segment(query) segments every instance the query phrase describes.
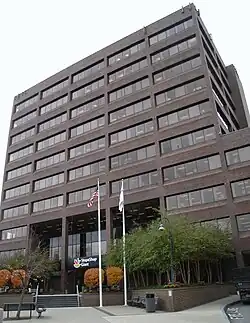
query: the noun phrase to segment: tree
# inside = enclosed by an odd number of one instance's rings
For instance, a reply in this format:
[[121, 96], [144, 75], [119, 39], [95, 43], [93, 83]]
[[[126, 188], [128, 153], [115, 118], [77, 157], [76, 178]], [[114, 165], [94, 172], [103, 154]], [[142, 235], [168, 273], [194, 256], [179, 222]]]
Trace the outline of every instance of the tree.
[[[20, 319], [21, 306], [23, 302], [25, 293], [28, 287], [31, 278], [47, 277], [48, 273], [51, 273], [56, 270], [56, 263], [52, 260], [49, 259], [49, 255], [47, 249], [42, 248], [42, 243], [38, 239], [34, 231], [32, 231], [27, 238], [27, 248], [24, 254], [19, 254], [7, 259], [2, 263], [2, 267], [3, 267], [11, 272], [11, 281], [15, 287], [20, 287], [21, 293], [20, 301], [16, 317]], [[34, 241], [36, 241], [36, 246], [34, 246]]]
[[113, 287], [111, 286], [115, 286], [119, 284], [123, 277], [123, 272], [121, 268], [119, 267], [111, 266], [106, 269], [107, 283], [107, 285]]
[[[84, 283], [89, 289], [95, 288], [99, 286], [99, 269], [97, 268], [93, 268], [86, 270], [86, 271], [84, 275]], [[104, 270], [102, 270], [102, 283], [104, 280]]]
[[7, 284], [11, 277], [11, 275], [10, 271], [9, 271], [5, 269], [1, 269], [3, 270], [0, 270], [0, 288], [4, 287]]

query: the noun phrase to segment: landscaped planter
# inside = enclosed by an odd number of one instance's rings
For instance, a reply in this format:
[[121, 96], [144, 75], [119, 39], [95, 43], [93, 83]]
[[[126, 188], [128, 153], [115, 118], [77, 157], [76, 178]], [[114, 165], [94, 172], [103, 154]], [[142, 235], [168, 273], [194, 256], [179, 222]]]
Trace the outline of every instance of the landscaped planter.
[[165, 311], [171, 312], [180, 311], [210, 302], [218, 299], [223, 298], [236, 293], [235, 287], [232, 285], [210, 285], [206, 286], [185, 287], [170, 289], [150, 289], [132, 290], [132, 297], [139, 296], [145, 296], [146, 293], [154, 293], [158, 298], [159, 309]]
[[[123, 305], [124, 303], [124, 296], [123, 292], [104, 292], [103, 295], [103, 306]], [[99, 293], [84, 293], [82, 294], [81, 295], [81, 304], [84, 308], [85, 307], [99, 306]]]

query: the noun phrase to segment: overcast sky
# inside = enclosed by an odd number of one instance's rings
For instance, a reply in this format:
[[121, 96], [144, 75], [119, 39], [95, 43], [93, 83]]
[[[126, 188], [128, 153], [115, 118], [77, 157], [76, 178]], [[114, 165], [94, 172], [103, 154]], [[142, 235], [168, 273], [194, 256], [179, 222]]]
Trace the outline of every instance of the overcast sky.
[[[1, 109], [0, 128], [1, 132], [0, 141], [1, 152], [0, 161], [0, 187], [4, 167], [8, 132], [12, 106], [14, 96], [73, 63], [147, 25], [190, 3], [183, 0], [156, 0], [152, 1], [140, 0], [128, 0], [124, 1], [110, 0], [67, 0], [0, 0], [0, 72]], [[222, 0], [198, 0], [194, 2], [196, 6], [200, 10], [201, 16], [210, 33], [226, 65], [233, 63], [236, 67], [244, 87], [248, 102], [250, 102], [250, 74], [248, 45], [249, 39], [249, 11], [250, 5], [247, 0], [230, 1]]]

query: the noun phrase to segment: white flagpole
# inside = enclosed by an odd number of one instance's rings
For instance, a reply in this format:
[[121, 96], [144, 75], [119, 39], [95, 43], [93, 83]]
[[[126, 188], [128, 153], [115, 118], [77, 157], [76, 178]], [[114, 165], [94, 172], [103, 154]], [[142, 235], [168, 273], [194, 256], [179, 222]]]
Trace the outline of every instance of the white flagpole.
[[99, 259], [99, 297], [100, 305], [98, 306], [102, 307], [103, 306], [102, 293], [102, 263], [101, 246], [101, 218], [100, 201], [100, 186], [99, 179], [98, 177], [98, 182], [97, 186], [98, 192], [98, 241]]
[[124, 193], [123, 180], [122, 178], [122, 183], [120, 195], [120, 200], [119, 204], [120, 210], [122, 207], [122, 213], [123, 231], [123, 259], [124, 283], [124, 306], [127, 306], [127, 281], [126, 264], [126, 260], [125, 243], [126, 245], [125, 236], [126, 232], [125, 227], [125, 216], [124, 199]]

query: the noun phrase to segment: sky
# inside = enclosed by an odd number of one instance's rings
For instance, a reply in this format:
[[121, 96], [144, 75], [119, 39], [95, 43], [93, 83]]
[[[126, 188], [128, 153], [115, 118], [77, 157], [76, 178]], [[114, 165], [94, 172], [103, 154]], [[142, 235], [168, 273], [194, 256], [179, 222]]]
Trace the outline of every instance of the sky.
[[[188, 4], [190, 2], [183, 0], [156, 0], [152, 1], [138, 0], [130, 0], [122, 1], [108, 0], [104, 1], [98, 0], [13, 0], [0, 0], [0, 87], [1, 95], [0, 142], [1, 153], [0, 158], [0, 189], [2, 180], [5, 161], [9, 126], [14, 96], [26, 90], [41, 81], [102, 48], [157, 20], [162, 18]], [[223, 0], [197, 0], [193, 2], [200, 11], [201, 16], [225, 64], [234, 64], [242, 81], [248, 103], [250, 102], [250, 71], [248, 46], [249, 14], [250, 4], [248, 0], [229, 1]]]

